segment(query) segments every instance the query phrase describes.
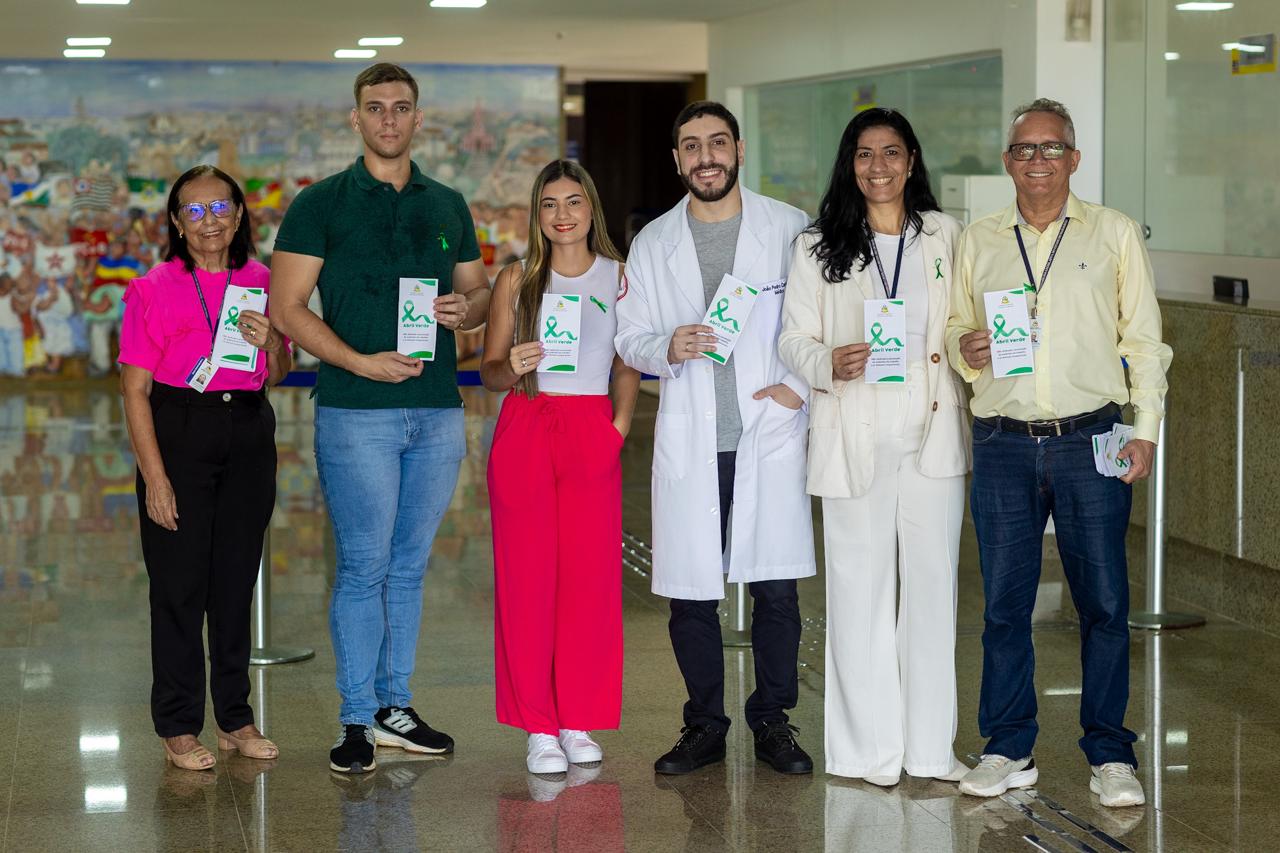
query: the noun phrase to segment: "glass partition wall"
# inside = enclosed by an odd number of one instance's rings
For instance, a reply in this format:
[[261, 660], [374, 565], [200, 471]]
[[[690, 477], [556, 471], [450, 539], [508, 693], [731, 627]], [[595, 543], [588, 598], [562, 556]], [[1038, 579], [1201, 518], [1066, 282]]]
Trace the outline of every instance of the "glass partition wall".
[[1106, 36], [1104, 200], [1149, 227], [1151, 249], [1260, 257], [1280, 257], [1280, 75], [1267, 62], [1233, 69], [1233, 54], [1264, 52], [1258, 45], [1280, 29], [1280, 3], [1275, 0], [1237, 0], [1233, 3], [1189, 3], [1178, 0], [1114, 0], [1107, 4]]
[[745, 92], [744, 134], [748, 147], [746, 181], [753, 188], [815, 214], [845, 125], [856, 112], [869, 106], [894, 107], [908, 117], [919, 136], [936, 194], [941, 197], [940, 181], [944, 174], [1001, 174], [1002, 120], [1002, 65], [1000, 57], [990, 55], [886, 70], [861, 72], [837, 78], [792, 82], [751, 88]]

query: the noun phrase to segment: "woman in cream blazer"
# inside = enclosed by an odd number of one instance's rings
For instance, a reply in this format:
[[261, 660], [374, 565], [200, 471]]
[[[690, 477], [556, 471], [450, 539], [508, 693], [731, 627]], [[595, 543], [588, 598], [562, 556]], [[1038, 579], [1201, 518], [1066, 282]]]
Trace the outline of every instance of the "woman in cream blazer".
[[[779, 356], [812, 387], [807, 491], [822, 498], [827, 591], [826, 772], [888, 786], [898, 783], [902, 770], [914, 776], [956, 779], [966, 770], [951, 751], [957, 723], [954, 659], [957, 566], [966, 474], [971, 456], [966, 401], [959, 378], [949, 367], [944, 348], [953, 252], [962, 226], [937, 208], [917, 138], [907, 120], [896, 111], [876, 108], [859, 113], [845, 129], [817, 221], [796, 242], [784, 304]], [[871, 384], [864, 377], [869, 352], [863, 316], [870, 301], [893, 298], [905, 302], [907, 371], [897, 382]]]

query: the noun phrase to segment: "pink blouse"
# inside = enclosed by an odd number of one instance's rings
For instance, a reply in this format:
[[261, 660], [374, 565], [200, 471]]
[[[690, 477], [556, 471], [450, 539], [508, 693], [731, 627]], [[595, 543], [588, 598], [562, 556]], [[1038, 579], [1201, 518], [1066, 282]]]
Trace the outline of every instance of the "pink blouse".
[[[119, 338], [120, 350], [119, 361], [151, 371], [156, 382], [179, 388], [187, 387], [187, 377], [199, 359], [211, 354], [212, 336], [191, 276], [180, 259], [158, 264], [145, 275], [131, 280], [124, 295], [125, 309]], [[205, 391], [258, 390], [264, 386], [268, 371], [267, 354], [259, 350], [253, 372], [222, 368], [216, 372]], [[227, 272], [213, 273], [195, 269], [212, 324], [216, 326], [227, 282]], [[231, 283], [238, 286], [269, 288], [269, 268], [254, 260], [250, 260], [243, 268], [232, 271]]]

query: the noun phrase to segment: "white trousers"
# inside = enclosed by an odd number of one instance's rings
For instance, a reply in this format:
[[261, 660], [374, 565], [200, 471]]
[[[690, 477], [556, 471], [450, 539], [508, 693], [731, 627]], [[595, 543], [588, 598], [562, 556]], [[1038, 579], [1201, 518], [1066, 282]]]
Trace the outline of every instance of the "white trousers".
[[868, 493], [853, 499], [823, 499], [827, 600], [825, 715], [826, 772], [847, 777], [914, 775], [927, 778], [952, 771], [957, 715], [954, 657], [958, 552], [964, 502], [964, 477], [930, 478], [919, 473], [916, 462], [929, 401], [924, 366], [913, 364], [905, 386], [878, 389], [874, 478]]

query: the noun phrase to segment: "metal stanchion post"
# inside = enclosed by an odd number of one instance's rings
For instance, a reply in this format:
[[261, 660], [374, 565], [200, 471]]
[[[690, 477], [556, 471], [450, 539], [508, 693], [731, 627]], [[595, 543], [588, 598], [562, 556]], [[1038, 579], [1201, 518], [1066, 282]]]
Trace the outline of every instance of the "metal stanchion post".
[[258, 577], [254, 592], [252, 615], [252, 645], [250, 660], [251, 665], [268, 665], [302, 661], [314, 657], [315, 652], [312, 648], [277, 646], [271, 646], [270, 614], [271, 544], [269, 527], [265, 533]]
[[1197, 614], [1164, 611], [1165, 533], [1165, 471], [1166, 419], [1161, 419], [1152, 472], [1148, 480], [1147, 566], [1146, 610], [1131, 614], [1129, 620], [1130, 627], [1156, 630], [1195, 627], [1205, 624], [1205, 618]]
[[722, 632], [722, 643], [724, 647], [739, 648], [751, 646], [751, 601], [747, 583], [727, 584], [728, 624]]

